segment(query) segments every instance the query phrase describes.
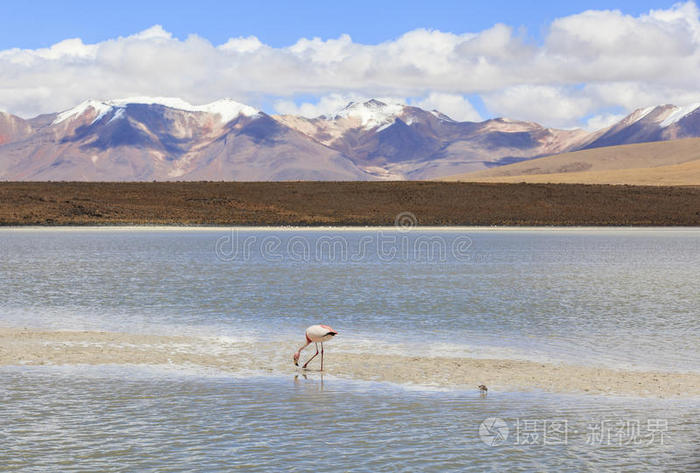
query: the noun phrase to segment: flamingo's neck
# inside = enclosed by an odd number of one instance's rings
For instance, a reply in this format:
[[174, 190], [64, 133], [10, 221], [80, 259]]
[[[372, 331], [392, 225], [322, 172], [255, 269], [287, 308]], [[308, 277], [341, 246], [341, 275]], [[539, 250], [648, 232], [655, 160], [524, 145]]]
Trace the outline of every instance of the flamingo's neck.
[[297, 350], [296, 355], [299, 356], [300, 356], [302, 350], [308, 346], [308, 345], [312, 343], [310, 340], [309, 341], [307, 336], [307, 342]]

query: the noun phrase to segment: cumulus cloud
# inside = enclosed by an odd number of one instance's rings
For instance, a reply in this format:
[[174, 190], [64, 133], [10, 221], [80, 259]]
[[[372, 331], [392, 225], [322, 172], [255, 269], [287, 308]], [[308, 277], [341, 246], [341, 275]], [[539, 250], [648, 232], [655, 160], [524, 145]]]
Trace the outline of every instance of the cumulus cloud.
[[251, 53], [256, 51], [263, 47], [263, 45], [257, 37], [253, 36], [232, 38], [225, 43], [219, 46], [218, 49], [222, 51], [226, 51], [236, 53]]
[[423, 99], [412, 102], [411, 104], [427, 110], [437, 110], [445, 114], [451, 118], [458, 121], [480, 121], [483, 119], [470, 102], [461, 95], [433, 92]]
[[348, 95], [338, 94], [330, 94], [322, 97], [318, 100], [314, 102], [302, 102], [298, 104], [291, 100], [278, 100], [275, 104], [274, 108], [277, 113], [282, 114], [298, 115], [310, 118], [314, 118], [323, 115], [328, 115], [341, 109], [346, 106], [351, 102], [361, 102], [366, 101], [368, 97], [352, 94]]
[[493, 93], [488, 93], [483, 96], [483, 100], [488, 108], [497, 112], [499, 116], [515, 118], [527, 117], [528, 120], [548, 124], [554, 123], [558, 126], [565, 127], [576, 127], [579, 118], [583, 115], [589, 114], [594, 107], [593, 100], [571, 88], [539, 85], [518, 85]]
[[626, 115], [620, 114], [605, 113], [605, 114], [596, 115], [588, 119], [584, 128], [590, 131], [594, 131], [603, 129], [608, 127], [618, 122], [623, 119]]
[[[329, 113], [353, 98], [390, 97], [427, 107], [436, 108], [458, 120], [479, 118], [464, 95], [481, 95], [490, 115], [537, 121], [550, 126], [586, 126], [587, 118], [617, 107], [627, 113], [637, 107], [669, 102], [681, 104], [700, 100], [697, 85], [700, 81], [700, 18], [695, 2], [685, 2], [663, 10], [653, 10], [635, 17], [613, 10], [587, 11], [552, 21], [540, 45], [508, 25], [498, 24], [481, 32], [455, 33], [418, 29], [381, 44], [360, 44], [347, 35], [329, 39], [303, 38], [288, 47], [270, 47], [254, 36], [234, 37], [217, 46], [195, 34], [183, 39], [174, 37], [160, 25], [132, 35], [86, 45], [80, 38], [67, 39], [47, 48], [0, 50], [0, 108], [26, 117], [68, 108], [88, 98], [103, 99], [142, 95], [176, 96], [197, 104], [228, 97], [259, 107], [277, 97], [274, 107], [277, 112], [299, 113], [307, 115]], [[297, 105], [297, 97], [316, 97]]]

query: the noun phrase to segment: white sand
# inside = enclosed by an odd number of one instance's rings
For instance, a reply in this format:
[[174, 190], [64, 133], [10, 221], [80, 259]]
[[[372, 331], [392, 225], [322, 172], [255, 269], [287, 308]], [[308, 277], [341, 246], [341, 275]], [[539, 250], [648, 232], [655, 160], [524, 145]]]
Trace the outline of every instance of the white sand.
[[[411, 357], [396, 355], [342, 353], [334, 350], [332, 344], [328, 344], [325, 360], [325, 372], [336, 376], [356, 379], [444, 387], [475, 388], [480, 384], [486, 384], [492, 392], [498, 390], [538, 390], [558, 392], [625, 395], [666, 398], [700, 396], [700, 374], [617, 370], [608, 368], [493, 359]], [[130, 364], [200, 366], [234, 373], [251, 369], [280, 373], [291, 373], [298, 369], [292, 364], [291, 355], [297, 347], [294, 343], [282, 344], [234, 342], [228, 343], [206, 338], [144, 335], [103, 332], [49, 331], [0, 328], [0, 365]], [[319, 369], [315, 359], [311, 367]], [[306, 350], [305, 358], [314, 353]]]

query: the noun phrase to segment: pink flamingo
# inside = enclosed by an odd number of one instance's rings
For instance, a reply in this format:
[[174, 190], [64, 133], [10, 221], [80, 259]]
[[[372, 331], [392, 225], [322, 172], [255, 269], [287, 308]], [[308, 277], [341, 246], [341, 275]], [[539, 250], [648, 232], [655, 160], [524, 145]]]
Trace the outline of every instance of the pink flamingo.
[[305, 369], [311, 360], [317, 356], [319, 352], [318, 347], [319, 342], [321, 345], [321, 371], [323, 371], [323, 356], [324, 351], [323, 346], [323, 342], [331, 339], [338, 333], [329, 326], [327, 325], [312, 325], [306, 329], [305, 334], [306, 340], [306, 344], [299, 348], [293, 357], [294, 364], [298, 366], [300, 355], [302, 350], [312, 343], [316, 343], [316, 353], [301, 367]]

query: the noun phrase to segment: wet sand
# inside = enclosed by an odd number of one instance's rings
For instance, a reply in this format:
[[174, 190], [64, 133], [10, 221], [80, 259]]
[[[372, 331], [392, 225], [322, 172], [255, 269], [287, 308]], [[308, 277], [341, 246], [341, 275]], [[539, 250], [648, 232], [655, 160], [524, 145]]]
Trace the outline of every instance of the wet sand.
[[[478, 384], [486, 384], [491, 392], [501, 390], [536, 390], [552, 392], [621, 395], [662, 398], [700, 397], [700, 373], [618, 370], [608, 368], [514, 360], [429, 357], [343, 352], [341, 343], [327, 347], [325, 359], [325, 373], [344, 378], [434, 387], [475, 389]], [[302, 371], [292, 365], [291, 355], [297, 347], [293, 342], [258, 343], [212, 338], [146, 335], [105, 332], [73, 331], [43, 331], [0, 327], [0, 365], [29, 365], [122, 364], [165, 365], [214, 369], [224, 372], [239, 373], [251, 370], [280, 374]], [[308, 348], [301, 360], [306, 359], [314, 353]], [[315, 359], [312, 366], [317, 371], [318, 365]]]

